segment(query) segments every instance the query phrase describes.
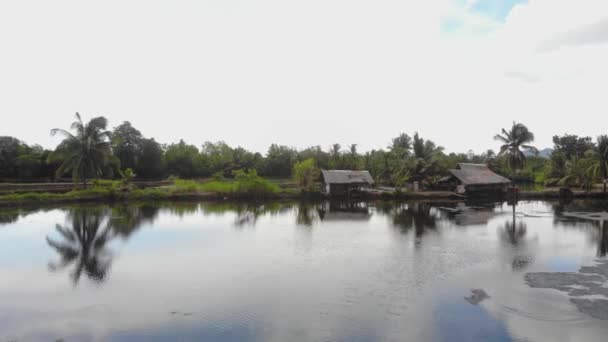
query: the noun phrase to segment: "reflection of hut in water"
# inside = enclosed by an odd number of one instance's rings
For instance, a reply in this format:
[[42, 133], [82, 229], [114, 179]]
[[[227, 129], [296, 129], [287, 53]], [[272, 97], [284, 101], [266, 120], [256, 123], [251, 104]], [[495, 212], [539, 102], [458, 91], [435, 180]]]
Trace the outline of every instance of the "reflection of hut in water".
[[495, 210], [481, 209], [475, 209], [473, 210], [469, 210], [460, 214], [454, 216], [454, 221], [456, 224], [461, 226], [482, 225], [487, 225], [490, 220], [496, 216]]
[[446, 216], [457, 225], [463, 226], [478, 225], [487, 225], [491, 219], [497, 216], [495, 209], [495, 203], [473, 204], [458, 203], [455, 207], [440, 207], [438, 208], [448, 215]]
[[371, 216], [367, 203], [363, 202], [326, 202], [319, 209], [319, 216], [322, 221], [346, 221], [369, 220]]
[[449, 170], [451, 174], [449, 176], [442, 178], [439, 182], [443, 188], [455, 191], [458, 193], [472, 195], [485, 195], [500, 194], [504, 193], [511, 182], [510, 180], [495, 173], [490, 170], [486, 164], [476, 164], [460, 163], [457, 169]]
[[374, 185], [374, 181], [369, 171], [338, 170], [322, 170], [323, 181], [326, 193], [330, 195], [349, 195], [353, 190], [357, 190], [369, 188]]

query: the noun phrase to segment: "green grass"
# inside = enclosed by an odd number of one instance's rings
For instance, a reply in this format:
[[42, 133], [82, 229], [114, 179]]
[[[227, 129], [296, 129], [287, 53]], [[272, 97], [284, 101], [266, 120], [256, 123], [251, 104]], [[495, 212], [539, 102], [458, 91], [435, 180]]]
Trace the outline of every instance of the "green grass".
[[117, 180], [96, 179], [92, 181], [93, 188], [119, 188], [121, 184], [121, 181]]
[[210, 181], [212, 182], [205, 183], [201, 185], [200, 190], [206, 192], [213, 192], [221, 194], [230, 194], [234, 192], [235, 192], [236, 188], [235, 184], [233, 182], [221, 181]]
[[176, 193], [190, 193], [197, 192], [200, 190], [200, 186], [201, 184], [194, 180], [175, 179], [174, 181], [174, 185], [173, 192]]
[[129, 193], [127, 197], [130, 199], [141, 200], [161, 200], [169, 198], [171, 194], [167, 191], [162, 189], [154, 188], [150, 188], [148, 189], [141, 189], [135, 190]]
[[226, 180], [218, 180], [202, 183], [192, 180], [175, 179], [172, 187], [166, 187], [139, 189], [122, 192], [119, 181], [95, 181], [92, 187], [84, 190], [75, 190], [65, 193], [24, 193], [0, 195], [0, 205], [38, 204], [53, 203], [59, 203], [100, 200], [168, 200], [198, 196], [202, 197], [215, 195], [233, 198], [252, 198], [256, 199], [277, 197], [279, 194], [292, 195], [298, 194], [295, 189], [283, 189], [277, 184], [260, 177], [253, 171], [249, 173], [243, 172], [235, 172], [235, 179], [230, 181]]
[[75, 190], [65, 193], [31, 193], [9, 194], [0, 196], [0, 204], [8, 205], [31, 204], [59, 203], [98, 200], [111, 200], [148, 199], [152, 200], [163, 199], [167, 199], [171, 198], [172, 194], [165, 190], [151, 188], [151, 189], [136, 190], [131, 192], [122, 192], [113, 188], [92, 188], [84, 190]]

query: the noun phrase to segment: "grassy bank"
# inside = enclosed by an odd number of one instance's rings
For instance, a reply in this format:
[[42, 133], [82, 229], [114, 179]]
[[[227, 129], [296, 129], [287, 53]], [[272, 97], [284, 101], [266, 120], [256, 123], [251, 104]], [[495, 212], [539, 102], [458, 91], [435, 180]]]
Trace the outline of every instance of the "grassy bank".
[[[0, 196], [0, 206], [6, 207], [23, 205], [50, 204], [62, 204], [88, 202], [139, 201], [219, 200], [230, 199], [258, 200], [275, 199], [323, 199], [328, 196], [318, 192], [302, 192], [294, 188], [287, 188], [281, 187], [275, 183], [253, 175], [232, 180], [217, 180], [206, 182], [199, 182], [192, 180], [175, 179], [172, 185], [150, 188], [130, 190], [119, 182], [104, 182], [96, 183], [92, 188], [84, 190], [75, 190], [65, 193], [44, 193], [36, 192], [4, 194]], [[448, 191], [422, 191], [420, 192], [384, 192], [364, 193], [354, 196], [359, 199], [382, 200], [463, 200], [467, 198]], [[523, 200], [560, 199], [559, 189], [547, 189], [542, 191], [521, 191], [518, 195], [518, 199]], [[601, 191], [573, 191], [573, 198], [604, 199], [608, 197]], [[506, 194], [505, 199], [509, 199], [511, 195]]]
[[[211, 200], [237, 199], [250, 200], [289, 199], [326, 199], [326, 195], [320, 193], [302, 192], [290, 190], [279, 190], [271, 192], [252, 192], [248, 190], [240, 190], [236, 185], [222, 182], [212, 182], [203, 184], [184, 184], [172, 187], [136, 190], [127, 192], [119, 191], [112, 189], [102, 189], [96, 188], [85, 190], [77, 190], [66, 193], [27, 193], [0, 195], [0, 206], [12, 206], [46, 204], [63, 204], [88, 202], [137, 201], [152, 201]], [[442, 192], [417, 192], [419, 193], [379, 194], [361, 194], [355, 197], [361, 199], [395, 200], [395, 199], [406, 200], [410, 199], [425, 200], [456, 199], [452, 193]]]
[[192, 180], [175, 179], [172, 185], [153, 188], [138, 189], [132, 190], [133, 186], [115, 181], [105, 181], [95, 182], [92, 188], [81, 190], [75, 190], [64, 193], [41, 192], [12, 193], [0, 195], [0, 205], [7, 206], [26, 204], [43, 204], [106, 201], [153, 200], [208, 200], [228, 198], [235, 199], [270, 199], [294, 197], [299, 193], [290, 189], [283, 189], [276, 184], [270, 182], [258, 176], [254, 173], [241, 173], [231, 181], [220, 180], [203, 183]]

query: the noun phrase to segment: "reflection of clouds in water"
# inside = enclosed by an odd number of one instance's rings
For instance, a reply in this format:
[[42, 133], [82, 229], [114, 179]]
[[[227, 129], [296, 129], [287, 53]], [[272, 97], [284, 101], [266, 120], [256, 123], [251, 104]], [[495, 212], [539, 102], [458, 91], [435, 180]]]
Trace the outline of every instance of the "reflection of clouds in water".
[[556, 272], [573, 272], [579, 269], [580, 265], [580, 260], [569, 257], [555, 256], [548, 259], [545, 265], [547, 271]]
[[[506, 330], [513, 341], [558, 341], [562, 342], [581, 341], [605, 341], [600, 336], [608, 332], [608, 327], [588, 320], [573, 307], [564, 296], [554, 291], [543, 293], [536, 292], [525, 284], [521, 273], [507, 272], [485, 272], [481, 269], [476, 269], [461, 275], [454, 281], [449, 282], [442, 287], [449, 294], [439, 298], [448, 298], [447, 303], [453, 302], [469, 294], [467, 287], [477, 286], [486, 290], [491, 298], [482, 301], [480, 305], [485, 314], [500, 322], [498, 328], [495, 322], [489, 324], [499, 331]], [[478, 318], [479, 313], [470, 313], [466, 307], [459, 311], [446, 306], [445, 310], [462, 313], [462, 318], [453, 313], [449, 318], [453, 318], [456, 322], [465, 321], [469, 316], [472, 321], [462, 322], [463, 329], [474, 330], [479, 322], [484, 322], [484, 318]], [[437, 300], [436, 313], [441, 310], [441, 301]], [[494, 341], [494, 339], [486, 338], [472, 341]], [[449, 334], [445, 332], [443, 340], [449, 341]], [[456, 332], [457, 337], [465, 334]], [[467, 341], [466, 336], [463, 340]]]
[[481, 305], [473, 305], [465, 300], [462, 295], [451, 293], [440, 296], [433, 304], [434, 334], [433, 341], [442, 342], [496, 341], [514, 341], [504, 323], [496, 318], [491, 314]]
[[204, 321], [199, 321], [197, 315], [192, 315], [185, 318], [181, 317], [182, 321], [178, 321], [180, 318], [175, 319], [175, 323], [171, 325], [165, 325], [162, 327], [142, 329], [141, 331], [117, 332], [105, 337], [105, 339], [113, 341], [126, 341], [124, 342], [139, 341], [145, 342], [152, 341], [211, 341], [234, 342], [262, 342], [267, 341], [257, 327], [245, 325], [225, 326], [214, 324], [210, 324]]
[[[566, 219], [562, 223], [567, 227], [571, 227], [577, 229], [584, 229], [589, 235], [591, 240], [597, 247], [597, 256], [601, 258], [605, 257], [608, 253], [608, 213], [603, 201], [601, 201], [602, 205], [594, 205], [594, 211], [579, 211], [583, 208], [579, 206], [571, 205], [565, 208], [562, 208], [558, 215]], [[580, 222], [590, 224], [591, 228], [585, 228]]]
[[[539, 267], [553, 255], [580, 256], [589, 254], [583, 231], [554, 229], [550, 217], [518, 217], [516, 222], [527, 222], [527, 233], [510, 236], [503, 222], [510, 208], [498, 209], [474, 209], [499, 215], [486, 225], [460, 226], [446, 213], [427, 203], [379, 203], [333, 206], [339, 214], [322, 221], [323, 203], [233, 203], [219, 202], [159, 208], [115, 208], [111, 215], [111, 235], [130, 241], [121, 246], [112, 265], [112, 273], [102, 285], [81, 281], [77, 289], [66, 287], [66, 276], [51, 276], [43, 266], [48, 260], [47, 254], [9, 272], [0, 268], [0, 341], [5, 331], [26, 340], [30, 331], [58, 332], [47, 336], [59, 338], [83, 331], [98, 339], [153, 340], [154, 336], [167, 339], [269, 341], [327, 340], [352, 341], [403, 340], [421, 330], [438, 332], [437, 340], [454, 340], [480, 337], [495, 341], [515, 334], [540, 340], [558, 340], [563, 333], [552, 333], [561, 323], [539, 323], [536, 317], [559, 318], [562, 312], [546, 305], [560, 300], [537, 301], [518, 286], [525, 287], [521, 273], [515, 273], [511, 267], [496, 267], [496, 263], [511, 263], [516, 252], [537, 253], [539, 261], [531, 260], [531, 267]], [[466, 283], [465, 290], [438, 303], [431, 309], [418, 299], [424, 294], [431, 295], [443, 281], [481, 263], [489, 263], [488, 268], [469, 277], [475, 283], [482, 276], [495, 279], [494, 285]], [[484, 288], [492, 297], [475, 307], [465, 301], [470, 288]], [[45, 234], [57, 240], [62, 236], [50, 225], [36, 232], [37, 245], [44, 245]], [[579, 324], [567, 327], [592, 339], [603, 332], [600, 326], [589, 324], [584, 334]], [[233, 230], [238, 216], [254, 217], [251, 229]], [[526, 204], [517, 209], [525, 213], [544, 210], [545, 204]], [[565, 241], [572, 246], [567, 251], [559, 248]], [[154, 222], [154, 229], [137, 229]], [[10, 233], [0, 236], [11, 244]], [[8, 260], [19, 253], [3, 253]], [[510, 310], [496, 303], [508, 303]], [[40, 221], [51, 219], [41, 214]], [[595, 244], [589, 252], [595, 256]], [[95, 305], [96, 309], [80, 310]]]
[[570, 297], [570, 301], [576, 305], [580, 311], [586, 313], [595, 318], [604, 320], [608, 320], [608, 288], [604, 287], [604, 284], [608, 283], [608, 261], [603, 261], [594, 266], [584, 266], [580, 268], [579, 272], [538, 272], [526, 274], [526, 281], [529, 286], [536, 288], [554, 289], [568, 293]]
[[0, 207], [0, 229], [3, 226], [8, 225], [15, 222], [20, 219], [24, 218], [32, 214], [41, 213], [45, 213], [54, 209], [44, 208], [20, 208], [4, 207]]
[[141, 206], [120, 204], [112, 207], [99, 206], [79, 207], [70, 209], [67, 214], [67, 224], [63, 226], [58, 223], [55, 228], [55, 236], [46, 236], [47, 245], [53, 249], [59, 256], [59, 260], [49, 262], [49, 269], [54, 272], [60, 271], [71, 266], [70, 278], [76, 286], [84, 272], [89, 279], [99, 282], [104, 281], [109, 271], [112, 260], [112, 253], [108, 247], [109, 242], [116, 237], [120, 237], [125, 240], [143, 224], [153, 222], [158, 212], [157, 208], [145, 205]]

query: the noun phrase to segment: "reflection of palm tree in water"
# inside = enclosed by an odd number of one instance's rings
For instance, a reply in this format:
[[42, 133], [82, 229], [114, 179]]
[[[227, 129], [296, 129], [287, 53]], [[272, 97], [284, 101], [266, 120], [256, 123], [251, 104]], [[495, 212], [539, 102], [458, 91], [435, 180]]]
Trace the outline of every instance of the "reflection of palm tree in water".
[[528, 254], [526, 246], [524, 242], [527, 234], [527, 224], [523, 221], [516, 221], [515, 203], [513, 203], [513, 215], [512, 220], [505, 223], [500, 232], [500, 237], [510, 248], [516, 254], [512, 256], [511, 264], [513, 269], [520, 270], [524, 269], [529, 265], [531, 258]]
[[296, 224], [305, 226], [309, 227], [312, 226], [315, 221], [319, 218], [319, 214], [317, 206], [309, 203], [299, 203], [297, 207], [296, 218]]
[[404, 234], [408, 232], [413, 228], [416, 239], [416, 244], [419, 244], [422, 236], [430, 230], [435, 230], [437, 226], [437, 217], [432, 213], [432, 208], [429, 204], [421, 203], [412, 203], [414, 204], [409, 204], [395, 208], [393, 216], [393, 224], [399, 228], [400, 232]]
[[521, 241], [525, 236], [527, 232], [527, 225], [523, 222], [519, 222], [515, 221], [506, 222], [503, 228], [502, 233], [503, 240], [509, 243], [510, 245], [515, 246], [520, 245]]
[[516, 209], [517, 201], [508, 203], [512, 206], [512, 222], [506, 222], [503, 228], [502, 233], [503, 240], [514, 246], [518, 245], [527, 232], [527, 228], [526, 223], [522, 221], [518, 222], [516, 218]]
[[84, 270], [89, 279], [101, 282], [106, 276], [111, 263], [111, 257], [109, 252], [106, 248], [106, 244], [112, 238], [109, 224], [102, 227], [104, 219], [103, 211], [99, 210], [76, 209], [67, 215], [71, 220], [71, 227], [66, 226], [56, 225], [57, 232], [63, 237], [63, 241], [57, 241], [48, 237], [46, 238], [48, 245], [55, 249], [61, 258], [59, 262], [55, 263], [53, 262], [49, 263], [49, 268], [53, 271], [60, 270], [71, 265], [75, 265], [73, 270], [70, 275], [73, 282], [77, 284]]

